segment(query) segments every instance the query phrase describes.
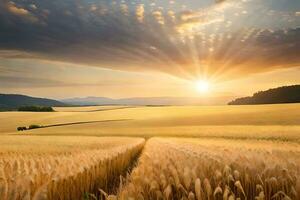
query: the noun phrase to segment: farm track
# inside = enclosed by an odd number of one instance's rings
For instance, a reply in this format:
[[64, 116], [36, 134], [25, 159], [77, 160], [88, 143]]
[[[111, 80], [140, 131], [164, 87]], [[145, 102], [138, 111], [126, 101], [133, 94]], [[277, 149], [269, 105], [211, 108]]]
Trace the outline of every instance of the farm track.
[[117, 194], [123, 186], [126, 183], [124, 183], [128, 177], [130, 177], [132, 172], [137, 166], [138, 161], [139, 161], [145, 146], [146, 142], [145, 142], [142, 147], [139, 151], [129, 162], [126, 167], [122, 168], [124, 169], [118, 172], [120, 173], [115, 174], [112, 172], [108, 172], [108, 174], [114, 174], [114, 176], [109, 176], [107, 180], [106, 179], [106, 184], [101, 188], [95, 188], [96, 190], [91, 193], [87, 193], [83, 194], [83, 199], [86, 200], [96, 199], [99, 200], [105, 200], [108, 198], [108, 194]]
[[143, 146], [140, 150], [136, 155], [136, 156], [132, 158], [127, 167], [125, 167], [123, 171], [117, 176], [113, 177], [112, 180], [111, 180], [107, 182], [111, 184], [108, 184], [107, 191], [108, 194], [114, 194], [118, 192], [118, 188], [119, 189], [121, 184], [124, 184], [121, 182], [121, 178], [123, 180], [124, 178], [122, 177], [126, 177], [131, 175], [132, 170], [136, 167], [137, 167], [137, 164], [141, 156], [145, 146], [146, 142], [145, 142]]
[[[99, 123], [117, 122], [126, 121], [133, 120], [131, 119], [119, 119], [117, 120], [102, 120], [90, 121], [78, 122], [74, 122], [66, 123], [56, 124], [41, 126], [38, 128], [35, 129], [48, 128], [55, 127], [64, 126], [77, 125], [84, 124]], [[28, 129], [26, 130], [30, 130], [32, 129]]]
[[78, 122], [74, 122], [66, 123], [56, 124], [43, 126], [40, 128], [47, 128], [51, 127], [64, 126], [74, 125], [83, 124], [98, 123], [113, 122], [126, 121], [133, 120], [131, 119], [119, 119], [117, 120], [100, 120], [92, 121]]

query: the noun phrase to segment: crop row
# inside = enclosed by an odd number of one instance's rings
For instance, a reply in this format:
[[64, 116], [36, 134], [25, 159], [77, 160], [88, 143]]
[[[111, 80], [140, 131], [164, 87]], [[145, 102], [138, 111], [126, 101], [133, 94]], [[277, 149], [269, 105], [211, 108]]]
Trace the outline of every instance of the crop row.
[[140, 158], [137, 166], [126, 180], [126, 184], [122, 187], [118, 193], [118, 198], [123, 200], [132, 199], [158, 199], [156, 200], [164, 199], [168, 200], [175, 199], [202, 200], [221, 199], [225, 200], [244, 199], [268, 200], [291, 199], [295, 200], [300, 198], [300, 156], [299, 147], [288, 149], [280, 148], [280, 144], [263, 144], [250, 140], [230, 143], [230, 140], [223, 140], [219, 143], [217, 140], [193, 139], [167, 139], [153, 138], [148, 141]]
[[[114, 186], [115, 181], [126, 169], [141, 150], [144, 144], [144, 139], [123, 139], [123, 143], [115, 140], [116, 145], [114, 145], [114, 139], [100, 139], [94, 138], [95, 142], [92, 146], [88, 146], [72, 151], [63, 151], [51, 153], [51, 147], [31, 147], [28, 143], [28, 149], [34, 148], [27, 153], [14, 151], [14, 152], [5, 151], [0, 149], [0, 200], [47, 200], [65, 200], [82, 199], [84, 194], [94, 192], [101, 188], [107, 191]], [[49, 153], [45, 152], [41, 153], [37, 150], [40, 148], [49, 148]], [[85, 143], [84, 136], [77, 142]], [[67, 139], [64, 145], [68, 145]], [[99, 146], [96, 145], [98, 140]]]

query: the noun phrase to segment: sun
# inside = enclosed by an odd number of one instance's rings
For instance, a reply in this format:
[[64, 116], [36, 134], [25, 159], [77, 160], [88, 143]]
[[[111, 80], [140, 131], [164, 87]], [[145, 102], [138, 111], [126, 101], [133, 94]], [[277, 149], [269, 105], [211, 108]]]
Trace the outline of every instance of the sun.
[[197, 91], [202, 92], [200, 93], [205, 93], [209, 91], [209, 82], [204, 80], [200, 80], [196, 82], [196, 87]]

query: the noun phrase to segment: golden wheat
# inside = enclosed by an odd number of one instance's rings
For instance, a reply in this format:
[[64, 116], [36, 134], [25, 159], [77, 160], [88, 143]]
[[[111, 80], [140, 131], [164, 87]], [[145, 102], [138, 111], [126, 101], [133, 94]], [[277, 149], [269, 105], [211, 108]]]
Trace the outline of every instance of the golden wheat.
[[0, 138], [0, 200], [41, 200], [45, 199], [56, 200], [65, 200], [82, 199], [83, 195], [88, 192], [96, 192], [98, 188], [109, 189], [114, 178], [119, 176], [126, 168], [142, 148], [145, 139], [131, 138], [108, 138], [86, 137], [39, 137], [29, 136], [25, 137], [15, 136], [4, 136]]
[[[121, 136], [154, 137], [152, 136], [187, 137], [214, 137], [231, 138], [248, 139], [246, 138], [259, 139], [294, 141], [300, 142], [300, 104], [281, 104], [279, 105], [264, 105], [242, 106], [173, 106], [151, 107], [143, 107], [116, 109], [110, 109], [113, 107], [100, 106], [96, 107], [64, 108], [60, 108], [58, 112], [37, 113], [27, 112], [0, 112], [0, 135], [7, 134], [16, 134], [17, 127], [22, 126], [28, 126], [32, 124], [43, 125], [41, 126], [60, 124], [101, 121], [105, 122], [85, 123], [70, 126], [58, 126], [50, 128], [35, 129], [23, 132], [17, 134], [56, 135]], [[106, 111], [92, 112], [85, 112], [83, 111], [102, 110]]]
[[170, 139], [155, 138], [148, 140], [137, 167], [133, 171], [131, 175], [127, 178], [126, 183], [120, 190], [118, 194], [119, 199], [164, 199], [169, 200], [174, 199], [203, 200], [222, 199], [226, 200], [239, 199], [275, 200], [284, 199], [286, 200], [291, 199], [295, 200], [300, 198], [300, 150], [299, 145], [295, 144], [264, 142], [249, 140], [250, 141], [215, 139], [211, 140], [207, 139]]

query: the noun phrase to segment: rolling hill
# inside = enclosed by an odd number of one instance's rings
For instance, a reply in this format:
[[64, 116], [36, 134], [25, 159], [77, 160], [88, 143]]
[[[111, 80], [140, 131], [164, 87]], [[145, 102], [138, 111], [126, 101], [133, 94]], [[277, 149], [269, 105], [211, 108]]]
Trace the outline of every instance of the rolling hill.
[[238, 98], [228, 103], [230, 105], [241, 105], [262, 104], [269, 104], [290, 103], [299, 103], [300, 101], [300, 85], [294, 85], [290, 86], [286, 86], [270, 89], [265, 91], [261, 91], [254, 94], [253, 96], [249, 97]]

